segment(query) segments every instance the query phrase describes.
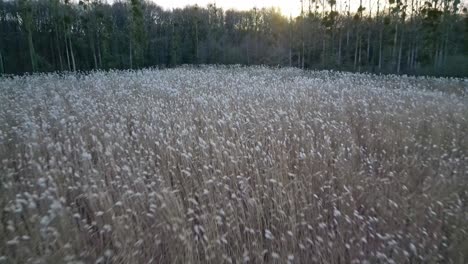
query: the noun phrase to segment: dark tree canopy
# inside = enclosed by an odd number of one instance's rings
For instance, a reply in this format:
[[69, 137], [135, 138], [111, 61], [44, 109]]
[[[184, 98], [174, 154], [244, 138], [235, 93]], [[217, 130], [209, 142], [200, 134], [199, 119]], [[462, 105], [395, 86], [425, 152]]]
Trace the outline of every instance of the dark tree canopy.
[[133, 69], [145, 67], [169, 67], [184, 64], [261, 64], [279, 66], [293, 66], [314, 69], [328, 69], [385, 73], [423, 74], [468, 77], [468, 19], [466, 9], [460, 4], [460, 0], [376, 0], [376, 5], [368, 7], [361, 6], [356, 10], [350, 10], [345, 1], [301, 1], [302, 11], [299, 17], [285, 17], [276, 9], [254, 9], [247, 11], [223, 10], [212, 4], [205, 7], [194, 6], [166, 11], [153, 2], [141, 0], [118, 1], [108, 4], [94, 0], [82, 0], [77, 3], [66, 0], [20, 0], [10, 1], [0, 0], [0, 74], [19, 74], [27, 72], [70, 71], [101, 69]]

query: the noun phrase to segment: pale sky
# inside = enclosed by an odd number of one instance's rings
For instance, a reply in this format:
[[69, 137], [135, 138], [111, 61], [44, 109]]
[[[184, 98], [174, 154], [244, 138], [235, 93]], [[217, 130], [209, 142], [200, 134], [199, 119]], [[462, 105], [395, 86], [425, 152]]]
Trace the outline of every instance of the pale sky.
[[[216, 3], [216, 7], [221, 7], [225, 10], [232, 8], [239, 10], [248, 10], [254, 7], [260, 8], [267, 7], [278, 7], [284, 15], [289, 16], [289, 15], [296, 16], [300, 14], [300, 0], [152, 0], [159, 5], [167, 9], [176, 8], [180, 8], [189, 5], [194, 5], [196, 4], [202, 7], [206, 7], [209, 3]], [[351, 0], [351, 10], [356, 10], [359, 5], [359, 0]], [[308, 11], [308, 0], [304, 0], [304, 9]], [[347, 0], [340, 1], [338, 0], [338, 8], [341, 1], [342, 2], [343, 9]], [[367, 2], [370, 0], [363, 0], [363, 2]], [[386, 0], [381, 0], [382, 3]]]
[[[274, 7], [280, 8], [281, 12], [286, 16], [293, 15], [291, 16], [296, 16], [300, 14], [300, 0], [152, 0], [156, 3], [166, 9], [181, 8], [189, 5], [193, 5], [197, 4], [198, 6], [205, 7], [209, 4], [216, 3], [216, 7], [220, 7], [225, 10], [229, 9], [248, 10], [253, 8]], [[351, 6], [351, 11], [354, 12], [358, 9], [360, 0], [337, 0], [337, 6], [338, 10], [345, 10], [347, 3], [350, 2]], [[377, 0], [362, 0], [363, 6], [365, 6], [367, 11], [369, 10], [368, 5], [372, 4], [372, 12], [376, 13], [377, 4]], [[304, 10], [308, 11], [308, 0], [304, 0]], [[460, 1], [467, 7], [468, 0], [464, 0]], [[389, 2], [386, 0], [380, 0], [381, 5]], [[319, 0], [315, 2], [320, 3], [327, 0]]]

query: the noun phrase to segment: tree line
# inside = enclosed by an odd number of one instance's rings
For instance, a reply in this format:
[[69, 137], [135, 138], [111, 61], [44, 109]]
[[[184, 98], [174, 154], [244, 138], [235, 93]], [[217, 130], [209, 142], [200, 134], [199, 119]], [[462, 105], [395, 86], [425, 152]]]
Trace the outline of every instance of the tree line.
[[290, 66], [314, 69], [329, 69], [383, 73], [444, 75], [468, 77], [468, 20], [467, 11], [458, 0], [371, 0], [366, 4], [361, 0], [358, 9], [353, 11], [347, 1], [323, 0], [300, 0], [301, 14], [296, 17], [286, 17], [276, 8], [251, 9], [247, 11], [224, 10], [212, 4], [205, 7], [193, 6], [165, 11], [154, 2], [139, 0], [116, 1], [110, 4], [97, 0], [82, 0], [78, 2], [67, 0], [0, 0], [0, 74], [18, 74], [28, 72], [71, 71], [85, 71], [97, 69], [135, 69], [145, 67], [169, 67], [185, 64], [228, 64]]

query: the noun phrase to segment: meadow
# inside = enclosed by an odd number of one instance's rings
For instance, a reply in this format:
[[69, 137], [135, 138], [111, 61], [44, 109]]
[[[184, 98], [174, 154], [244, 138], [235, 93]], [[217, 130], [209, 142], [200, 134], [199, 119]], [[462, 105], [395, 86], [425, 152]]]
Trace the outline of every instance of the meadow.
[[159, 70], [93, 72], [84, 74], [40, 74], [0, 78], [0, 263], [364, 263], [468, 263], [468, 80], [313, 71], [286, 68], [201, 66]]

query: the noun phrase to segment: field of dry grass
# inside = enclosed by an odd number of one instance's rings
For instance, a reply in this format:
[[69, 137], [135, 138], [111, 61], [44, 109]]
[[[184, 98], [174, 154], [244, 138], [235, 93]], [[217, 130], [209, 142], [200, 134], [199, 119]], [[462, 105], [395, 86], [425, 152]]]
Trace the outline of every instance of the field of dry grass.
[[326, 72], [304, 72], [294, 69], [202, 67], [161, 70], [98, 72], [85, 75], [39, 75], [0, 79], [0, 263], [356, 263], [468, 263], [468, 82], [464, 80], [419, 78]]

